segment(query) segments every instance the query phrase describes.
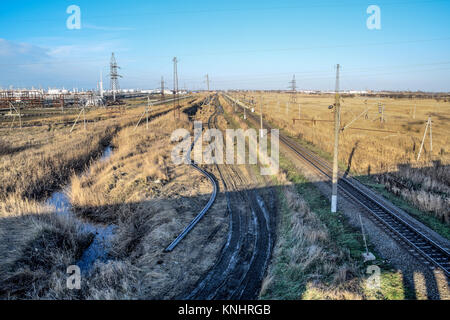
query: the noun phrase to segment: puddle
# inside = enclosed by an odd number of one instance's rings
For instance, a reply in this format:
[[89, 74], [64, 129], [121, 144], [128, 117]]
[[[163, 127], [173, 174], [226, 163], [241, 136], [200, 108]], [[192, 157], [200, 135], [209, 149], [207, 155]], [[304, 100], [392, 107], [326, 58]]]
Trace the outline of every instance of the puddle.
[[112, 155], [113, 151], [112, 152], [112, 148], [111, 146], [107, 146], [104, 150], [102, 155], [99, 160], [100, 161], [105, 161], [109, 159]]
[[[68, 195], [70, 192], [70, 186], [67, 186], [61, 190], [54, 192], [49, 199], [47, 199], [46, 203], [55, 207], [58, 215], [70, 217], [79, 222], [82, 228], [82, 232], [89, 233], [93, 233], [95, 236], [89, 247], [84, 251], [80, 260], [76, 263], [80, 268], [82, 273], [87, 273], [96, 261], [108, 261], [108, 252], [110, 247], [110, 243], [116, 226], [112, 225], [104, 226], [87, 222], [76, 217], [71, 210], [71, 204]], [[111, 146], [107, 146], [99, 160], [100, 161], [107, 161], [112, 155], [112, 150]]]

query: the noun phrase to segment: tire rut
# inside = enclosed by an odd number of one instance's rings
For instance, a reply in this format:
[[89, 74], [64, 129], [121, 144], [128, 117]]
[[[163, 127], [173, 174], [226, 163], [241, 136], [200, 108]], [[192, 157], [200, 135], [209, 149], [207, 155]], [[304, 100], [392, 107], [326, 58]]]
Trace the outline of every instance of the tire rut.
[[[214, 299], [226, 300], [231, 299], [257, 299], [262, 281], [270, 259], [274, 241], [274, 226], [275, 217], [269, 213], [276, 207], [272, 207], [268, 211], [263, 198], [259, 196], [256, 190], [247, 188], [251, 185], [236, 165], [222, 164], [224, 165], [215, 165], [225, 189], [230, 217], [230, 225], [228, 238], [221, 252], [220, 257], [204, 278], [199, 281], [193, 291], [185, 299], [203, 299], [207, 300]], [[223, 111], [216, 97], [212, 104], [215, 108], [215, 112], [210, 118], [208, 124], [210, 128], [217, 127], [217, 118]]]

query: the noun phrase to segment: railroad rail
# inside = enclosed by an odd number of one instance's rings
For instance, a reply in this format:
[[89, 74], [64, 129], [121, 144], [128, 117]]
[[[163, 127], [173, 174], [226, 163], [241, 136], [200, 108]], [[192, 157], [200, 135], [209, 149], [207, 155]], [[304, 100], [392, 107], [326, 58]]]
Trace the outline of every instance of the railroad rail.
[[[44, 127], [49, 125], [58, 126], [62, 125], [66, 126], [68, 125], [72, 125], [76, 122], [74, 120], [68, 121], [59, 122], [55, 122], [51, 121], [43, 123], [34, 123], [37, 117], [41, 116], [43, 120], [51, 120], [51, 116], [56, 116], [69, 115], [76, 116], [76, 113], [47, 112], [44, 111], [51, 110], [62, 110], [57, 108], [37, 109], [31, 109], [23, 109], [23, 111], [27, 111], [34, 110], [42, 111], [45, 113], [25, 113], [21, 114], [22, 120], [22, 128], [40, 127]], [[9, 109], [0, 109], [0, 124], [5, 123], [7, 126], [0, 126], [0, 129], [4, 128], [7, 129], [14, 129], [21, 128], [18, 126], [13, 126], [9, 125], [10, 121], [2, 121], [1, 116], [5, 116], [6, 111], [9, 111]], [[165, 111], [157, 111], [157, 113], [151, 115], [152, 118], [157, 117], [174, 110], [177, 107], [173, 107]], [[175, 100], [171, 99], [167, 99], [161, 101], [153, 102], [152, 106], [157, 106], [167, 104]], [[139, 105], [133, 106], [134, 108], [139, 107], [146, 106], [148, 102], [146, 102]], [[179, 101], [194, 97], [192, 96], [186, 96], [180, 98]], [[97, 121], [87, 119], [85, 123], [94, 123]], [[90, 110], [96, 110], [103, 109], [106, 107], [97, 107]], [[65, 110], [78, 111], [82, 109], [80, 109], [71, 108]], [[104, 120], [108, 118], [106, 118], [99, 120]], [[196, 101], [194, 100], [190, 102]], [[26, 119], [31, 118], [33, 119]]]
[[[401, 217], [394, 208], [390, 208], [381, 202], [365, 190], [354, 179], [344, 177], [340, 172], [340, 177], [338, 183], [338, 189], [370, 213], [370, 217], [378, 222], [396, 238], [408, 245], [411, 253], [416, 253], [423, 258], [425, 263], [429, 264], [442, 270], [449, 279], [450, 277], [450, 254], [448, 250], [437, 243], [410, 223]], [[280, 133], [279, 135], [280, 141], [324, 177], [328, 180], [331, 180], [332, 170], [329, 164], [321, 158], [296, 142]], [[227, 95], [223, 95], [229, 102], [236, 103], [243, 108], [248, 108]], [[250, 118], [254, 121], [258, 121], [253, 113], [248, 113]], [[262, 123], [267, 129], [271, 128], [266, 121]]]
[[196, 225], [203, 217], [213, 204], [217, 196], [218, 185], [212, 174], [201, 168], [191, 159], [191, 153], [194, 146], [197, 140], [194, 140], [190, 147], [189, 151], [188, 151], [186, 156], [188, 161], [191, 166], [202, 174], [207, 177], [213, 187], [213, 191], [208, 202], [192, 221], [189, 224], [177, 237], [163, 252], [171, 252], [185, 237]]

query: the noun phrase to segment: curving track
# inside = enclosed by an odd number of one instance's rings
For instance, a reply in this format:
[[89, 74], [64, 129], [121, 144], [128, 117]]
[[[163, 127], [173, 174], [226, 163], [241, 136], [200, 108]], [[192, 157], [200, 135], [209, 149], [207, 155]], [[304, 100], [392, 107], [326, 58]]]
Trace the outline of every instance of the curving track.
[[[357, 181], [351, 178], [347, 178], [340, 175], [338, 186], [340, 191], [344, 193], [347, 197], [361, 206], [370, 213], [369, 217], [374, 220], [392, 235], [394, 239], [408, 246], [409, 251], [413, 254], [421, 258], [420, 260], [426, 264], [442, 270], [449, 279], [450, 275], [450, 254], [448, 250], [436, 242], [409, 222], [402, 218], [396, 208], [380, 201], [378, 197]], [[332, 175], [332, 171], [331, 167], [327, 162], [296, 142], [280, 133], [280, 141], [299, 157], [303, 159], [309, 166], [326, 179], [330, 180]], [[249, 112], [249, 118], [257, 122], [256, 116]], [[224, 96], [228, 101], [235, 102], [230, 96]], [[264, 121], [265, 128], [270, 129], [270, 126]]]
[[213, 188], [213, 192], [212, 192], [209, 200], [205, 206], [189, 224], [177, 237], [163, 252], [171, 252], [181, 241], [196, 225], [203, 217], [213, 204], [217, 196], [218, 185], [213, 175], [199, 167], [191, 158], [191, 153], [196, 141], [193, 141], [187, 154], [187, 162], [195, 169], [208, 178]]

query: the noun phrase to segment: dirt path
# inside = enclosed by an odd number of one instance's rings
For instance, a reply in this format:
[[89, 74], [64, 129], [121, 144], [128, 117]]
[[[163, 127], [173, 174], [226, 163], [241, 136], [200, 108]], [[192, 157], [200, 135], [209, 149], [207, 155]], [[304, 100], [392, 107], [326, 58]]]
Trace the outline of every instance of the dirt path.
[[[256, 181], [251, 169], [244, 165], [223, 165], [214, 165], [214, 172], [221, 182], [226, 193], [230, 223], [228, 238], [217, 262], [204, 278], [198, 282], [195, 288], [186, 298], [191, 299], [256, 299], [261, 287], [261, 283], [268, 265], [274, 241], [275, 229], [275, 201], [274, 194], [268, 192], [268, 200], [263, 198], [252, 181]], [[218, 128], [217, 118], [223, 111], [216, 98], [213, 103], [215, 108], [214, 113], [210, 116], [208, 124], [210, 128]]]

